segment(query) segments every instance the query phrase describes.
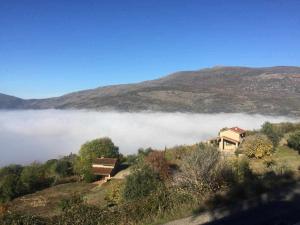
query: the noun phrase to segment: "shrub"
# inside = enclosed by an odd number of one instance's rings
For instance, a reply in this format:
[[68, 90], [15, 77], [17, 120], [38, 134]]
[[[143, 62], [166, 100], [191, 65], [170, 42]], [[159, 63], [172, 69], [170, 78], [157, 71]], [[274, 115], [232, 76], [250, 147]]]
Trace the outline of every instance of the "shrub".
[[170, 174], [168, 161], [167, 161], [165, 157], [165, 153], [161, 151], [151, 151], [148, 156], [145, 157], [145, 162], [154, 172], [158, 173], [161, 179], [165, 179], [164, 180], [168, 178]]
[[300, 153], [300, 130], [297, 131], [290, 135], [287, 141], [288, 142], [288, 146], [296, 150]]
[[266, 158], [263, 162], [263, 163], [266, 167], [267, 168], [274, 168], [272, 167], [276, 166], [276, 161], [274, 159], [270, 158]]
[[280, 129], [276, 129], [276, 127], [272, 124], [270, 122], [266, 122], [262, 125], [262, 129], [261, 130], [263, 134], [264, 134], [270, 139], [272, 143], [274, 148], [278, 146], [279, 142], [283, 135], [282, 134], [280, 131]]
[[109, 207], [110, 206], [119, 204], [122, 200], [122, 196], [124, 185], [123, 183], [116, 182], [112, 184], [109, 190], [108, 189], [105, 196], [105, 200], [109, 201], [108, 202]]
[[64, 211], [74, 206], [75, 205], [79, 205], [83, 203], [84, 202], [82, 196], [74, 193], [71, 197], [62, 199], [59, 204], [59, 207]]
[[[235, 179], [233, 180], [234, 184], [237, 183], [243, 182], [247, 179], [252, 177], [252, 175], [253, 175], [249, 164], [249, 160], [245, 157], [241, 157], [243, 158], [238, 158], [233, 160], [232, 167], [232, 172], [234, 176]], [[229, 176], [227, 179], [230, 178]]]
[[250, 158], [262, 158], [266, 156], [270, 156], [272, 153], [273, 147], [272, 143], [265, 135], [257, 134], [255, 135], [246, 137], [246, 138], [241, 147], [243, 152]]
[[51, 223], [50, 220], [36, 216], [32, 215], [25, 215], [14, 213], [7, 213], [2, 217], [0, 217], [0, 224], [3, 225], [51, 225], [55, 223]]
[[135, 170], [133, 173], [126, 177], [124, 188], [123, 195], [124, 200], [129, 201], [135, 200], [144, 197], [148, 196], [150, 193], [155, 192], [161, 183], [159, 179], [159, 175], [147, 166], [144, 166], [143, 168]]
[[220, 158], [220, 152], [215, 147], [209, 146], [200, 147], [196, 150], [190, 154], [185, 156], [183, 160], [182, 164], [180, 168], [180, 172], [176, 174], [175, 180], [176, 184], [184, 190], [188, 192], [201, 199], [209, 193], [215, 192], [221, 188], [226, 182], [226, 178], [228, 170], [226, 165]]
[[37, 190], [39, 190], [43, 188], [48, 187], [51, 182], [46, 176], [44, 167], [40, 164], [36, 163], [32, 163], [31, 165], [24, 167], [20, 176], [20, 180], [28, 193], [33, 192]]

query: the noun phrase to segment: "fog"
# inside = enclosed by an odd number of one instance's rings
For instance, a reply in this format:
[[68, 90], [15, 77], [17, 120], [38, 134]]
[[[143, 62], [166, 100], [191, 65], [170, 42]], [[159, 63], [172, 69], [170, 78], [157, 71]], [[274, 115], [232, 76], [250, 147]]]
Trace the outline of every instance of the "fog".
[[120, 152], [124, 154], [135, 153], [139, 147], [149, 147], [161, 149], [178, 145], [195, 143], [216, 136], [219, 129], [223, 127], [237, 126], [247, 129], [254, 129], [258, 128], [266, 121], [274, 122], [291, 121], [295, 119], [284, 117], [275, 117], [259, 115], [237, 114], [199, 114], [177, 113], [152, 113], [148, 112], [142, 113], [101, 112], [91, 111], [61, 110], [27, 110], [25, 111], [0, 111], [0, 166], [12, 163], [17, 163], [26, 164], [35, 160], [40, 161], [44, 161], [51, 158], [55, 158], [72, 153], [77, 153], [81, 146], [85, 141], [100, 137], [110, 137], [116, 145], [120, 147]]

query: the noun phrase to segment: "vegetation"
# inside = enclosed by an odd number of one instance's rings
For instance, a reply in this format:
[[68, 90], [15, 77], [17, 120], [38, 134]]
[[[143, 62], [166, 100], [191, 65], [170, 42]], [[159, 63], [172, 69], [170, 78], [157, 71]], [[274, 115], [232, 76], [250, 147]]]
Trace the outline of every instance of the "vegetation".
[[265, 122], [262, 126], [261, 132], [267, 136], [272, 143], [274, 148], [278, 146], [279, 142], [283, 135], [281, 131], [272, 124], [269, 122]]
[[164, 180], [169, 178], [170, 174], [170, 166], [165, 156], [165, 152], [159, 151], [151, 151], [145, 158], [145, 162], [152, 170], [158, 174], [160, 178]]
[[229, 174], [227, 170], [226, 164], [220, 157], [220, 152], [215, 147], [209, 146], [200, 146], [200, 147], [184, 158], [181, 165], [181, 169], [175, 178], [176, 185], [180, 188], [188, 193], [191, 193], [199, 199], [203, 198], [209, 194], [217, 191], [221, 189], [226, 183], [226, 179]]
[[34, 192], [56, 184], [61, 183], [68, 182], [68, 179], [65, 180], [65, 177], [69, 177], [74, 174], [73, 167], [73, 163], [74, 155], [71, 154], [58, 160], [50, 160], [43, 164], [37, 163], [33, 163], [27, 166], [15, 165], [11, 165], [4, 167], [0, 170], [0, 202], [4, 203], [11, 200], [16, 197], [26, 194]]
[[126, 178], [125, 183], [124, 191], [123, 192], [123, 196], [124, 200], [128, 201], [137, 200], [150, 195], [151, 193], [156, 191], [158, 188], [160, 184], [159, 175], [147, 166], [144, 166], [144, 167], [135, 171], [130, 175]]
[[[179, 146], [161, 151], [150, 149], [139, 149], [137, 154], [123, 157], [123, 161], [130, 166], [131, 174], [124, 179], [113, 179], [100, 186], [83, 182], [58, 185], [32, 194], [25, 198], [20, 198], [10, 201], [13, 197], [41, 189], [74, 175], [74, 163], [78, 173], [85, 178], [86, 174], [84, 170], [90, 168], [93, 158], [103, 156], [115, 157], [119, 155], [118, 150], [110, 139], [98, 139], [87, 143], [82, 146], [78, 157], [74, 156], [56, 160], [50, 160], [43, 164], [34, 163], [26, 167], [11, 165], [0, 170], [0, 182], [2, 202], [10, 202], [14, 207], [3, 204], [0, 208], [0, 224], [18, 224], [50, 225], [54, 224], [69, 225], [85, 224], [89, 225], [132, 224], [151, 224], [155, 221], [164, 221], [188, 215], [192, 212], [210, 209], [221, 206], [228, 206], [242, 200], [260, 198], [261, 194], [267, 192], [271, 193], [280, 191], [284, 186], [290, 185], [298, 179], [297, 175], [300, 162], [300, 156], [296, 150], [299, 136], [298, 125], [289, 123], [271, 124], [265, 123], [261, 130], [250, 132], [239, 150], [246, 156], [223, 157], [214, 145], [198, 144], [187, 146]], [[34, 201], [35, 197], [45, 199], [45, 206], [26, 207], [24, 199]], [[279, 139], [274, 138], [274, 133], [279, 134]], [[17, 205], [24, 208], [17, 210]], [[287, 144], [282, 140], [287, 138]]]
[[89, 141], [82, 145], [79, 151], [79, 154], [76, 163], [76, 170], [78, 174], [80, 174], [85, 181], [90, 182], [94, 180], [94, 177], [91, 171], [92, 162], [95, 158], [100, 157], [110, 157], [114, 158], [119, 157], [119, 150], [117, 146], [115, 146], [111, 139], [107, 138], [100, 138], [90, 141]]
[[300, 155], [300, 130], [299, 130], [295, 132], [290, 135], [287, 141], [288, 143], [288, 145], [289, 147], [294, 149], [298, 151]]
[[254, 135], [247, 137], [246, 138], [242, 145], [242, 152], [248, 156], [250, 158], [262, 158], [266, 156], [270, 156], [272, 153], [273, 147], [272, 143], [267, 137], [267, 136], [261, 134], [257, 134], [255, 135]]

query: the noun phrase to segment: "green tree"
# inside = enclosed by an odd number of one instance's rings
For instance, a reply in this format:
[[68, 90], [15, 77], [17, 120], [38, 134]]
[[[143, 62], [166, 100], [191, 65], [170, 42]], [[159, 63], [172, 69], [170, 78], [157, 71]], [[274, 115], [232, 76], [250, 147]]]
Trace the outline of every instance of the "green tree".
[[93, 180], [94, 178], [93, 174], [91, 172], [91, 168], [92, 162], [95, 158], [100, 157], [111, 157], [115, 158], [119, 156], [119, 150], [117, 146], [115, 146], [111, 139], [107, 138], [100, 138], [90, 141], [89, 141], [82, 145], [80, 150], [79, 151], [79, 155], [76, 162], [76, 171], [82, 176], [85, 181], [89, 182]]
[[296, 150], [298, 150], [299, 154], [300, 152], [300, 130], [297, 131], [290, 135], [287, 141], [288, 142], [288, 146]]
[[279, 142], [282, 137], [282, 133], [277, 129], [276, 129], [274, 125], [269, 122], [265, 122], [262, 126], [262, 130], [261, 128], [262, 133], [266, 135], [271, 141], [273, 145], [274, 148], [278, 146]]
[[19, 195], [20, 187], [19, 180], [18, 176], [17, 176], [13, 174], [9, 174], [1, 178], [0, 185], [0, 202], [3, 203], [4, 203], [11, 200], [15, 197]]
[[8, 201], [21, 194], [22, 194], [23, 190], [22, 183], [21, 185], [20, 179], [20, 175], [23, 169], [23, 167], [19, 165], [8, 165], [10, 166], [3, 167], [0, 171], [0, 202], [4, 203]]
[[50, 181], [45, 175], [45, 171], [44, 167], [40, 164], [36, 163], [32, 163], [31, 165], [24, 167], [20, 176], [20, 180], [24, 186], [26, 190], [26, 192], [30, 193], [43, 188], [49, 186]]
[[133, 173], [126, 177], [126, 178], [124, 186], [123, 195], [124, 200], [128, 201], [135, 200], [148, 196], [151, 193], [156, 191], [161, 183], [159, 179], [159, 175], [147, 166], [144, 166], [143, 168], [135, 170]]
[[73, 171], [72, 170], [72, 166], [71, 162], [70, 162], [66, 160], [59, 160], [56, 165], [55, 170], [56, 173], [61, 177], [66, 177], [72, 175]]
[[48, 177], [55, 177], [57, 176], [56, 171], [55, 172], [57, 166], [58, 160], [56, 159], [51, 159], [47, 161], [46, 161], [43, 166], [44, 166], [45, 174]]

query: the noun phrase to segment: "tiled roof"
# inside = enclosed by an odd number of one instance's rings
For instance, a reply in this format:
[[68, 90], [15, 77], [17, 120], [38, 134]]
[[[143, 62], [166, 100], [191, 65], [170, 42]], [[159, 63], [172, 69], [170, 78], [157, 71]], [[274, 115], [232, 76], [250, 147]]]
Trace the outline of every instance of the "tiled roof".
[[112, 172], [113, 168], [108, 168], [98, 167], [94, 167], [93, 166], [92, 171], [95, 175], [110, 175]]
[[93, 162], [93, 164], [108, 165], [115, 166], [116, 163], [118, 159], [114, 158], [96, 158]]
[[233, 127], [229, 129], [240, 134], [247, 132], [246, 131], [238, 127]]

